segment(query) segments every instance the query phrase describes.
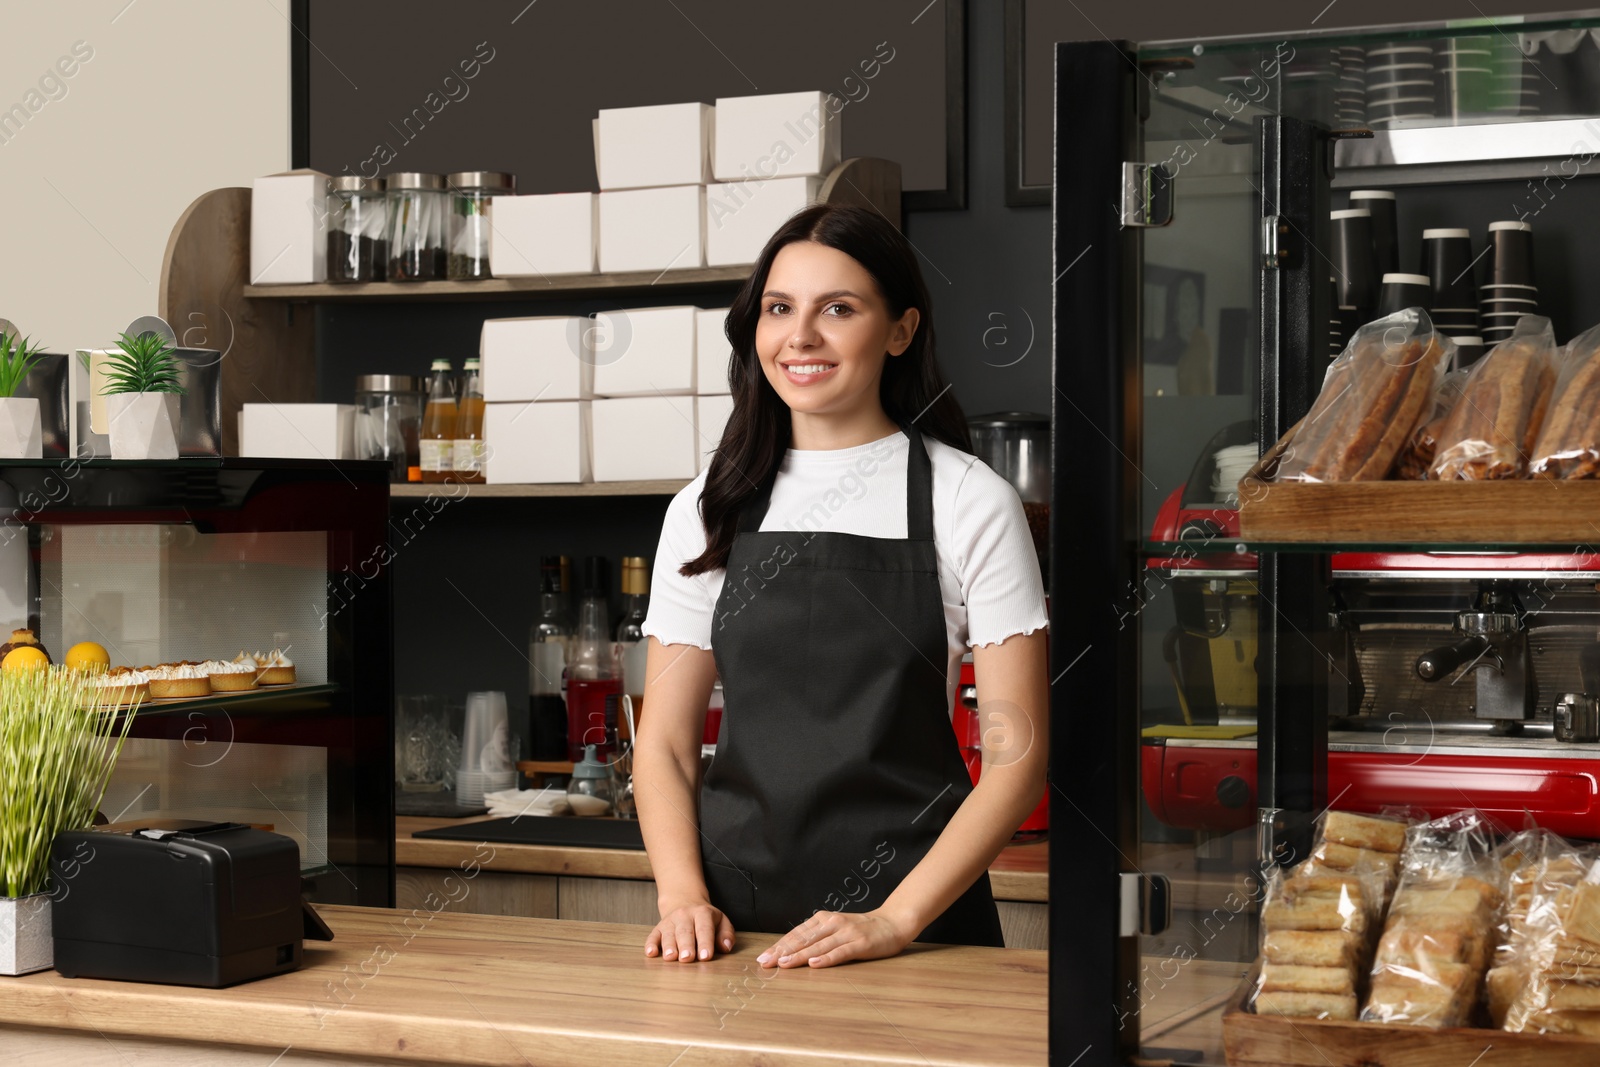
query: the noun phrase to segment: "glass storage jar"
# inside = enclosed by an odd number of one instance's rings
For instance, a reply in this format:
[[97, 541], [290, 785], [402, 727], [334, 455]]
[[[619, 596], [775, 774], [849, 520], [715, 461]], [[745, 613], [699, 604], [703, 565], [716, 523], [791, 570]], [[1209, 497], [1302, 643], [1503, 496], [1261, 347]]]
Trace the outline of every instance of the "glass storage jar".
[[383, 459], [391, 463], [391, 482], [407, 482], [412, 469], [420, 470], [419, 431], [424, 408], [425, 392], [423, 379], [414, 376], [377, 374], [357, 376], [355, 391], [355, 439], [356, 459]]
[[329, 178], [325, 205], [327, 216], [326, 275], [329, 282], [365, 282], [382, 281], [386, 278], [388, 253], [387, 208], [384, 179], [350, 175]]
[[433, 280], [445, 278], [446, 269], [446, 220], [449, 206], [443, 176], [435, 173], [397, 172], [386, 176], [387, 203], [389, 215], [389, 281]]
[[489, 251], [490, 231], [489, 209], [491, 196], [515, 194], [515, 177], [507, 172], [453, 172], [448, 178], [452, 208], [450, 219], [448, 274], [449, 279], [473, 279], [490, 277]]

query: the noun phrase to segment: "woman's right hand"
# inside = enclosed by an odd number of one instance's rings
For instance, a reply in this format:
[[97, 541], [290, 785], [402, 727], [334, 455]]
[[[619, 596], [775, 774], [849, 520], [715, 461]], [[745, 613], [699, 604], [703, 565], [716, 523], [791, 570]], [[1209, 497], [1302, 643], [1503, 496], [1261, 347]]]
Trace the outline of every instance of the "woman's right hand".
[[680, 902], [663, 902], [660, 907], [662, 918], [647, 937], [645, 951], [647, 957], [659, 956], [667, 962], [686, 962], [711, 959], [718, 948], [725, 952], [733, 950], [735, 932], [731, 920], [705, 899]]

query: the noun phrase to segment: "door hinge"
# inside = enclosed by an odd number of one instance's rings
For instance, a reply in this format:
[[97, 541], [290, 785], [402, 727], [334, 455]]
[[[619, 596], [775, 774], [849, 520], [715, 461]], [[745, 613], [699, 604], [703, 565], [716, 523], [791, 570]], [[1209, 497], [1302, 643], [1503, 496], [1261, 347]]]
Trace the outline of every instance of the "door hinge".
[[1119, 877], [1120, 899], [1120, 936], [1157, 935], [1167, 930], [1171, 923], [1172, 904], [1169, 878], [1162, 874], [1121, 873]]
[[1290, 234], [1289, 224], [1284, 217], [1277, 215], [1270, 215], [1262, 218], [1262, 268], [1268, 270], [1278, 270], [1287, 264], [1290, 254], [1289, 244]]
[[1163, 162], [1155, 164], [1124, 162], [1122, 166], [1122, 199], [1120, 218], [1122, 226], [1133, 228], [1158, 228], [1170, 225], [1174, 216], [1174, 196], [1175, 176]]

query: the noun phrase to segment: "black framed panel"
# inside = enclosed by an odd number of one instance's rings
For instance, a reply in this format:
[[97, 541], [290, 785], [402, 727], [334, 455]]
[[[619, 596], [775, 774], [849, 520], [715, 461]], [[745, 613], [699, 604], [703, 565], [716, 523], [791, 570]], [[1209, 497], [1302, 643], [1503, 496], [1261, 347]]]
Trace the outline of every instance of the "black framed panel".
[[798, 18], [794, 12], [732, 0], [682, 0], [678, 4], [638, 5], [611, 0], [579, 5], [536, 5], [525, 0], [488, 0], [449, 12], [428, 0], [393, 0], [380, 6], [304, 0], [304, 63], [293, 62], [292, 143], [305, 148], [304, 164], [331, 174], [486, 169], [513, 172], [522, 194], [596, 189], [592, 121], [599, 109], [808, 90], [828, 91], [840, 98], [844, 156], [876, 156], [901, 162], [908, 210], [965, 207], [965, 0], [902, 0], [865, 6], [846, 0], [817, 0]]

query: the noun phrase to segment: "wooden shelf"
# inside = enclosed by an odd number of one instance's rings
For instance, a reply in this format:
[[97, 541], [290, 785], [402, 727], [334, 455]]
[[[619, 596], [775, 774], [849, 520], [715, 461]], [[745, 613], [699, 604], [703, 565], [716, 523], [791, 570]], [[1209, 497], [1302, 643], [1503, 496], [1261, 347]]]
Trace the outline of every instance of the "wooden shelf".
[[672, 269], [661, 271], [495, 278], [477, 280], [355, 283], [344, 284], [244, 285], [243, 297], [253, 299], [282, 299], [312, 302], [344, 302], [457, 301], [481, 299], [515, 300], [519, 299], [603, 297], [627, 291], [666, 291], [713, 286], [735, 286], [743, 283], [750, 274], [749, 266]]
[[465, 485], [405, 483], [391, 486], [391, 497], [399, 499], [423, 498], [436, 493], [450, 496], [454, 499], [598, 496], [672, 496], [689, 484], [689, 480], [664, 480], [581, 483], [526, 484], [475, 484]]

